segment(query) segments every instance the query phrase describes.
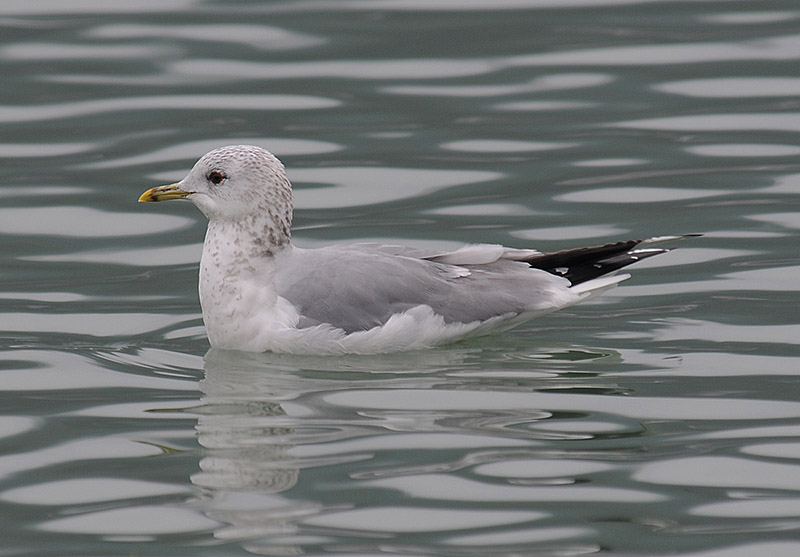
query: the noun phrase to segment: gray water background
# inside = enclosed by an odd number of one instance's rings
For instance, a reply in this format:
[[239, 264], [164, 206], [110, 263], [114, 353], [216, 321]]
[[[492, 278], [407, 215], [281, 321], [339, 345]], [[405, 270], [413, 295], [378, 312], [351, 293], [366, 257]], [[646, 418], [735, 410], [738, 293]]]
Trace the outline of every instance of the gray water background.
[[[5, 0], [0, 9], [0, 377], [0, 555], [72, 556], [407, 555], [419, 556], [630, 555], [774, 556], [800, 554], [800, 361], [798, 347], [800, 141], [800, 6], [791, 1], [503, 0], [487, 2], [361, 0], [264, 2]], [[632, 279], [608, 295], [504, 334], [422, 352], [370, 357], [313, 358], [209, 352], [196, 295], [197, 263], [206, 222], [190, 203], [136, 204], [143, 189], [180, 178], [204, 151], [229, 143], [257, 143], [281, 156], [296, 187], [295, 241], [302, 246], [365, 239], [449, 248], [472, 241], [550, 250], [662, 234], [703, 232], [671, 253], [634, 266]]]

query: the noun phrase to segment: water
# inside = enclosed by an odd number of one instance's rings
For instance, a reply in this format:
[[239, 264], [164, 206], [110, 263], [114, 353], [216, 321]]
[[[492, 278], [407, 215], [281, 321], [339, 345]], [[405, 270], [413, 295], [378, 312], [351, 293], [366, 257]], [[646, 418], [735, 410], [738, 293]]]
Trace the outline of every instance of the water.
[[[0, 8], [1, 129], [0, 285], [0, 555], [74, 556], [403, 555], [796, 555], [800, 550], [800, 423], [797, 297], [800, 272], [798, 253], [800, 11], [793, 2], [525, 1], [479, 2], [360, 0], [345, 2], [87, 2], [4, 2]], [[209, 351], [198, 309], [195, 276], [205, 222], [190, 203], [139, 206], [135, 199], [146, 188], [180, 178], [202, 152], [232, 142], [260, 143], [282, 157], [297, 188], [296, 242], [309, 247], [342, 240], [376, 240], [449, 248], [468, 242], [492, 242], [550, 250], [647, 235], [704, 232], [677, 251], [635, 266], [632, 280], [608, 295], [502, 335], [422, 352], [370, 357], [308, 358]]]

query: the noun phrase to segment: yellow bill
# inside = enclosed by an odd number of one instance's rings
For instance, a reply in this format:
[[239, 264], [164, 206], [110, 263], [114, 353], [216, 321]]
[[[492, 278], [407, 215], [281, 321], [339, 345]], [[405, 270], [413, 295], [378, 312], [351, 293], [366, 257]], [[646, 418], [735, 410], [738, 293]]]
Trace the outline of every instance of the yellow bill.
[[183, 199], [195, 192], [185, 191], [180, 189], [177, 183], [155, 187], [147, 190], [138, 199], [139, 202], [156, 202], [177, 199]]

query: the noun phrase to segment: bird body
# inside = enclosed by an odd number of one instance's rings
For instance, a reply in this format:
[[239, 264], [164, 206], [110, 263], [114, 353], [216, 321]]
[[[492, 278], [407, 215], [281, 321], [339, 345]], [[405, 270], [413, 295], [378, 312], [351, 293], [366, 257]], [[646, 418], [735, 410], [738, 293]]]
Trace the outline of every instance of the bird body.
[[676, 237], [619, 243], [546, 254], [536, 251], [485, 244], [471, 245], [452, 252], [433, 252], [392, 245], [356, 244], [309, 249], [298, 248], [291, 243], [292, 191], [281, 162], [267, 151], [256, 146], [228, 146], [207, 153], [181, 182], [147, 190], [139, 201], [189, 198], [209, 219], [200, 266], [199, 295], [209, 341], [216, 348], [257, 352], [266, 351], [315, 354], [376, 353], [424, 348], [477, 335], [506, 330], [538, 316], [564, 308], [615, 286], [629, 276], [616, 274], [619, 269], [638, 260], [667, 251], [647, 245]]

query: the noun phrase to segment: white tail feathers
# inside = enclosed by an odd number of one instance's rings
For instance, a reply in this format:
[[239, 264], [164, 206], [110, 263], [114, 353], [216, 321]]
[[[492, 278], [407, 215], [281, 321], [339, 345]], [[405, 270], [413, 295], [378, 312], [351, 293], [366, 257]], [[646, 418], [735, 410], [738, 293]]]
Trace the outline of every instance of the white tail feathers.
[[630, 273], [615, 275], [607, 275], [581, 283], [571, 287], [570, 290], [582, 296], [584, 299], [604, 292], [615, 287], [621, 282], [631, 277]]

